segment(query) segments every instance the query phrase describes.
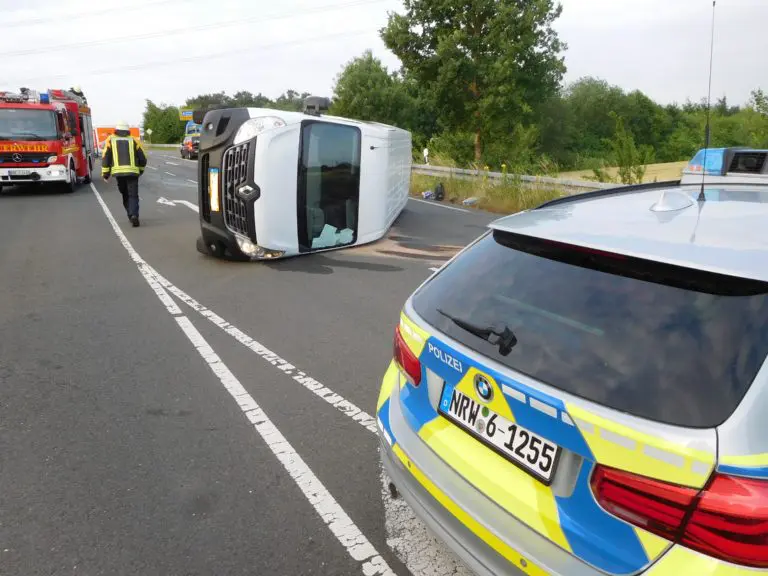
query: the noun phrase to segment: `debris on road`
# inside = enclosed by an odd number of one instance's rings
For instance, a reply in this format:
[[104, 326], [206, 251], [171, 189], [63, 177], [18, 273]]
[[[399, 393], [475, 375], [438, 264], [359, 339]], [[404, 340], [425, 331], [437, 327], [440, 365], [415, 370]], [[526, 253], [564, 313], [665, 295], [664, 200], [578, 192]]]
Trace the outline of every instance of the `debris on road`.
[[466, 199], [461, 203], [465, 206], [472, 206], [476, 205], [479, 201], [479, 198], [475, 197], [471, 197]]

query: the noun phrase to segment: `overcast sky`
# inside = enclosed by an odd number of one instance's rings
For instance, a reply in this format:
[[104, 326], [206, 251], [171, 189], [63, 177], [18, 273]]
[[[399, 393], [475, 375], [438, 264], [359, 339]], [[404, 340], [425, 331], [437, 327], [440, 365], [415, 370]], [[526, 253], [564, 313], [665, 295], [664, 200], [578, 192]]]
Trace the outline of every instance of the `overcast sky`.
[[[376, 31], [386, 24], [388, 12], [402, 9], [402, 0], [154, 0], [0, 0], [0, 34], [3, 40], [3, 63], [0, 72], [0, 89], [28, 86], [39, 89], [81, 85], [93, 108], [95, 124], [104, 125], [124, 119], [134, 124], [140, 122], [145, 99], [179, 105], [188, 97], [207, 92], [247, 90], [275, 97], [288, 88], [331, 96], [334, 79], [346, 62], [369, 48], [393, 70], [399, 66], [398, 60], [386, 50]], [[556, 26], [568, 49], [565, 54], [568, 82], [586, 75], [601, 77], [628, 90], [639, 89], [661, 103], [697, 101], [706, 95], [708, 67], [711, 0], [562, 0], [564, 11]], [[713, 98], [726, 94], [732, 103], [744, 103], [756, 87], [768, 88], [768, 31], [768, 0], [718, 0]]]

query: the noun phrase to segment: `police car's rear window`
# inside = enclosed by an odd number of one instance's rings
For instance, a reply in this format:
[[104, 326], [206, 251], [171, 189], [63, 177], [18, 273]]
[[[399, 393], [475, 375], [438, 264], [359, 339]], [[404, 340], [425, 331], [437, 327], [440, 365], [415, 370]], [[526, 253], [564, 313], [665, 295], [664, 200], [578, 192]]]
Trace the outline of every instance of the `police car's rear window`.
[[[501, 232], [490, 233], [414, 295], [414, 310], [431, 325], [463, 344], [511, 368], [570, 393], [637, 416], [681, 426], [708, 427], [719, 425], [731, 414], [745, 394], [768, 353], [768, 284], [597, 252]], [[503, 339], [508, 348], [481, 330], [491, 328], [498, 334], [510, 330]]]

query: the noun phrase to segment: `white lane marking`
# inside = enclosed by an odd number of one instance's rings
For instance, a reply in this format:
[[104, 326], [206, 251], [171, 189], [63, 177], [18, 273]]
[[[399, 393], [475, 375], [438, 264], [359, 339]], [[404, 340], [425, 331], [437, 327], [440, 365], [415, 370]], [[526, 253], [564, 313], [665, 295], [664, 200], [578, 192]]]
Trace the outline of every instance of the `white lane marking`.
[[179, 204], [183, 205], [198, 213], [199, 213], [199, 209], [198, 205], [188, 201], [184, 200], [169, 200], [164, 197], [159, 197], [156, 202], [158, 203], [171, 206], [175, 206]]
[[179, 166], [179, 164], [175, 162], [167, 161], [164, 163], [168, 165]]
[[157, 170], [158, 168], [154, 166], [147, 166], [148, 168], [153, 170]]
[[173, 315], [179, 315], [183, 313], [180, 308], [159, 283], [157, 279], [153, 276], [151, 268], [133, 248], [115, 220], [93, 183], [90, 185], [109, 222], [118, 238], [136, 264], [142, 275], [166, 308]]
[[355, 561], [362, 563], [361, 569], [364, 576], [395, 576], [392, 570], [370, 542], [281, 433], [207, 342], [186, 316], [182, 316], [179, 308], [162, 287], [155, 289], [157, 282], [154, 272], [134, 249], [119, 227], [95, 186], [90, 184], [95, 196], [118, 238], [139, 267], [142, 274], [171, 314], [175, 317], [178, 325], [225, 388], [233, 397], [261, 437], [289, 474], [337, 539]]
[[358, 423], [374, 435], [377, 431], [376, 419], [320, 382], [311, 377], [267, 348], [215, 313], [198, 302], [166, 279], [155, 270], [151, 269], [154, 276], [161, 285], [177, 298], [227, 333], [253, 352], [274, 366], [278, 370], [290, 376], [310, 391], [333, 406], [343, 414]]
[[355, 561], [362, 563], [362, 572], [365, 576], [380, 575], [395, 575], [390, 567], [299, 455], [220, 358], [186, 316], [175, 317], [178, 324], [221, 383], [233, 397], [261, 437], [289, 474], [337, 539]]
[[197, 181], [196, 180], [188, 179], [187, 178], [187, 182], [189, 182], [193, 184], [197, 184]]
[[198, 213], [199, 213], [199, 206], [191, 202], [183, 200], [174, 200], [175, 203], [181, 204], [186, 206], [192, 210]]
[[430, 267], [429, 270], [433, 272], [436, 272], [440, 270], [440, 268], [438, 267]]
[[165, 174], [172, 176], [176, 176], [175, 174], [167, 171], [165, 171]]
[[431, 206], [443, 208], [466, 213], [472, 212], [470, 210], [459, 208], [453, 206], [449, 206], [438, 202], [430, 201], [414, 198], [408, 198], [411, 200], [426, 204]]

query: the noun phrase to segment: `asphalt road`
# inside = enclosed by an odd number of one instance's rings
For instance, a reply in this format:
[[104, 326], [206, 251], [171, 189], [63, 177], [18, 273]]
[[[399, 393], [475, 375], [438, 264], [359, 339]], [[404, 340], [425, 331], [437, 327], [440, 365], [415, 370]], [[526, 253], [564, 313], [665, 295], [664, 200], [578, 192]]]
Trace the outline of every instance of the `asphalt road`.
[[197, 166], [171, 151], [150, 153], [150, 166], [141, 182], [141, 228], [130, 228], [114, 182], [81, 186], [74, 195], [11, 189], [0, 194], [0, 506], [0, 575], [83, 575], [428, 574], [463, 573], [451, 558], [399, 504], [383, 496], [376, 436], [371, 422], [381, 377], [390, 359], [392, 334], [404, 299], [455, 251], [479, 235], [493, 216], [411, 201], [386, 240], [370, 246], [264, 264], [221, 262], [197, 253], [194, 245], [199, 232], [196, 190]]

